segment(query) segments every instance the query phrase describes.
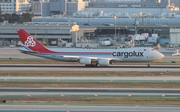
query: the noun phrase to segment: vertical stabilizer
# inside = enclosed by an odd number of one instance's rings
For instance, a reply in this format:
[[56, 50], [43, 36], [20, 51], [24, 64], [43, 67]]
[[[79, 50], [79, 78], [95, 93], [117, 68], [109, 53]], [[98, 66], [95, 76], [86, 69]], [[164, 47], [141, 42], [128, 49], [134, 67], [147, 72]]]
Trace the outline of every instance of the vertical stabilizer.
[[28, 32], [23, 29], [19, 29], [18, 31], [17, 29], [17, 32], [22, 43], [22, 44], [34, 52], [45, 53], [50, 53], [51, 51], [43, 45], [35, 38], [28, 33]]

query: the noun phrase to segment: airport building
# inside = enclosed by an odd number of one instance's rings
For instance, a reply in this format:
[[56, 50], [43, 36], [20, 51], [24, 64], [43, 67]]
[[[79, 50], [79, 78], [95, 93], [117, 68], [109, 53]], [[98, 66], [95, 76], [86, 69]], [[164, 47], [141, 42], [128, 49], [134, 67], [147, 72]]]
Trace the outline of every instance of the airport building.
[[170, 1], [172, 5], [173, 4], [176, 6], [180, 7], [180, 0], [172, 0]]
[[31, 2], [31, 12], [35, 15], [41, 15], [41, 4], [39, 0], [31, 0], [30, 4]]
[[79, 24], [77, 25], [82, 25], [86, 23], [88, 23], [92, 25], [102, 25], [106, 24], [127, 25], [131, 25], [135, 24], [135, 20], [137, 24], [142, 25], [175, 25], [175, 27], [178, 25], [180, 25], [180, 20], [177, 18], [142, 18], [144, 17], [136, 18], [115, 18], [117, 19], [111, 18], [72, 18], [64, 17], [58, 18], [60, 17], [49, 18], [43, 17], [45, 18], [32, 18], [32, 22], [69, 22], [69, 21]]
[[171, 28], [170, 31], [170, 44], [175, 45], [180, 45], [180, 29]]
[[122, 7], [127, 8], [133, 8], [137, 7], [142, 8], [155, 8], [157, 7], [164, 8], [168, 5], [170, 5], [170, 0], [91, 0], [91, 2], [90, 2], [88, 7], [95, 8], [101, 7], [106, 8], [115, 7], [113, 8], [118, 8]]
[[52, 15], [66, 14], [67, 10], [66, 12], [67, 8], [67, 0], [45, 0], [41, 2], [41, 7], [42, 7], [41, 11], [42, 17], [48, 17]]
[[[68, 14], [72, 14], [73, 15], [71, 16], [59, 16], [45, 17], [49, 14], [46, 15], [41, 18], [34, 18], [33, 17], [32, 22], [73, 22], [79, 25], [84, 25], [86, 24], [93, 25], [98, 31], [107, 32], [107, 29], [109, 30], [108, 32], [114, 32], [116, 25], [116, 30], [121, 28], [120, 32], [126, 32], [125, 34], [129, 33], [129, 31], [133, 31], [135, 25], [137, 26], [139, 31], [146, 30], [147, 30], [149, 25], [150, 32], [158, 31], [160, 34], [164, 33], [164, 35], [169, 35], [169, 29], [170, 27], [174, 27], [178, 28], [180, 24], [179, 17], [180, 19], [179, 8], [174, 6], [170, 5], [170, 0], [91, 0], [85, 8], [84, 11], [79, 11], [74, 13], [70, 12], [68, 12], [69, 8], [75, 7], [67, 5], [67, 10]], [[113, 25], [111, 27], [107, 26], [109, 25]], [[46, 14], [49, 11], [45, 11]], [[121, 27], [125, 26], [125, 29]], [[143, 26], [147, 26], [148, 27], [143, 27]]]
[[[73, 13], [86, 11], [87, 12], [96, 12], [111, 13], [115, 15], [117, 14], [115, 13], [141, 13], [146, 15], [146, 14], [155, 16], [159, 16], [163, 13], [170, 13], [173, 11], [178, 11], [179, 9], [180, 8], [172, 5], [171, 6], [170, 0], [92, 0], [89, 2], [84, 2], [81, 0], [69, 0], [71, 1], [63, 0], [58, 1], [50, 0], [49, 0], [47, 4], [47, 0], [46, 0], [46, 4], [42, 2], [42, 8], [44, 4], [45, 5], [43, 9], [42, 14], [47, 12], [49, 14], [48, 16], [55, 15], [59, 14], [66, 15], [73, 15]], [[43, 17], [47, 17], [47, 16], [43, 16]], [[47, 7], [47, 9], [44, 8]], [[47, 10], [45, 11], [43, 11], [43, 10]], [[50, 5], [47, 5], [48, 4]]]
[[60, 15], [58, 14], [65, 15], [71, 15], [76, 12], [79, 11], [85, 10], [84, 9], [86, 5], [86, 3], [81, 0], [76, 1], [60, 0], [50, 0], [48, 1], [44, 1], [40, 4], [42, 4], [42, 17], [48, 17], [52, 15]]
[[7, 13], [11, 14], [16, 12], [29, 11], [29, 10], [31, 6], [32, 5], [30, 5], [28, 0], [0, 0], [0, 5], [2, 13]]
[[[76, 43], [78, 37], [83, 37], [87, 33], [95, 32], [96, 34], [115, 35], [114, 33], [117, 32], [117, 34], [125, 35], [130, 34], [135, 34], [135, 26], [137, 26], [137, 33], [141, 34], [142, 33], [148, 33], [150, 34], [157, 33], [161, 35], [171, 36], [170, 28], [179, 28], [180, 24], [178, 12], [178, 8], [170, 5], [170, 0], [91, 0], [88, 5], [82, 1], [72, 0], [74, 1], [62, 0], [41, 0], [41, 8], [42, 18], [33, 18], [31, 23], [24, 23], [23, 28], [27, 29], [31, 34], [36, 35], [37, 38], [42, 41], [47, 41], [48, 45], [53, 45], [58, 44], [58, 39], [62, 39], [71, 42]], [[3, 26], [10, 30], [15, 34], [8, 35], [3, 33], [3, 28], [0, 34], [0, 38], [5, 39], [5, 37], [9, 37], [8, 41], [12, 39], [18, 39], [18, 37], [15, 33], [8, 25]], [[39, 4], [36, 5], [37, 0], [33, 0], [31, 3], [32, 5], [34, 1], [34, 8], [38, 7], [36, 11], [39, 11]], [[19, 26], [14, 25], [14, 28], [18, 29]], [[80, 28], [75, 26], [80, 25]], [[69, 25], [73, 23], [74, 26]]]
[[56, 23], [52, 24], [45, 23], [39, 24], [31, 24], [25, 23], [23, 24], [10, 24], [0, 25], [0, 46], [4, 45], [5, 46], [13, 45], [19, 41], [19, 38], [17, 33], [17, 29], [21, 29], [22, 28], [26, 30], [32, 35], [42, 42], [44, 44], [50, 46], [58, 46], [59, 42], [61, 39], [68, 42], [77, 43], [77, 39], [81, 37], [84, 37], [85, 34], [91, 32], [93, 32], [97, 29], [93, 28], [80, 29], [78, 25], [72, 25], [64, 23], [62, 25], [61, 23], [57, 24]]
[[14, 13], [16, 10], [16, 0], [0, 0], [0, 5], [2, 13]]
[[67, 15], [74, 15], [72, 14], [78, 11], [83, 11], [86, 5], [86, 3], [81, 1], [77, 1], [79, 2], [67, 2]]
[[29, 11], [31, 7], [31, 3], [30, 5], [29, 0], [16, 0], [16, 12], [18, 12]]
[[173, 10], [179, 10], [179, 8], [174, 6], [171, 6], [170, 4], [170, 0], [93, 0], [88, 4], [90, 5], [85, 8], [85, 11], [104, 12], [105, 13], [122, 12], [128, 13], [130, 12], [139, 13], [141, 12], [143, 14], [149, 14], [157, 16], [162, 14], [163, 13], [169, 13]]

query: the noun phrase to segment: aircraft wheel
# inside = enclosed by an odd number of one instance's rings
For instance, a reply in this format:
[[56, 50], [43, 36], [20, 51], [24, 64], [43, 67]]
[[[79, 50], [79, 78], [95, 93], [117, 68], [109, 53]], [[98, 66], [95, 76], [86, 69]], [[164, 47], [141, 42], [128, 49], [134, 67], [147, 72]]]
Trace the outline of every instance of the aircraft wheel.
[[85, 67], [97, 67], [98, 66], [97, 62], [96, 64], [85, 64]]
[[97, 63], [95, 64], [96, 68], [99, 64]]
[[90, 67], [92, 65], [86, 64], [85, 63], [85, 67]]
[[150, 64], [147, 64], [147, 67], [150, 68]]

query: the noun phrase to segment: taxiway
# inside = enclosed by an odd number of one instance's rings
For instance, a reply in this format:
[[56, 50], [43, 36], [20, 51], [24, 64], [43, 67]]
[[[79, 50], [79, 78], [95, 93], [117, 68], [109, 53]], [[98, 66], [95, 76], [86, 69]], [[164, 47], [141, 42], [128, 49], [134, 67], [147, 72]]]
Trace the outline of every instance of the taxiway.
[[161, 88], [49, 88], [45, 87], [41, 88], [42, 87], [33, 88], [21, 87], [23, 88], [19, 87], [0, 87], [1, 92], [9, 92], [9, 93], [13, 92], [13, 93], [17, 92], [21, 93], [19, 92], [36, 92], [34, 93], [40, 92], [38, 93], [42, 92], [46, 92], [49, 93], [47, 92], [54, 93], [61, 92], [65, 92], [74, 93], [72, 92], [79, 93], [160, 93], [164, 94], [167, 93], [171, 93], [175, 94], [176, 93], [180, 93], [180, 89]]
[[165, 76], [161, 75], [163, 76], [142, 76], [130, 77], [120, 76], [122, 77], [116, 76], [111, 76], [107, 77], [102, 76], [98, 77], [85, 76], [81, 77], [70, 77], [60, 76], [62, 77], [56, 76], [20, 76], [22, 77], [16, 76], [1, 76], [0, 78], [0, 82], [6, 82], [4, 81], [13, 82], [146, 82], [144, 83], [149, 82], [180, 82], [180, 77], [178, 76]]
[[180, 65], [151, 65], [150, 69], [149, 67], [148, 69], [147, 65], [113, 65], [105, 67], [101, 66], [97, 67], [85, 67], [84, 65], [80, 64], [47, 64], [0, 64], [0, 70], [28, 70], [33, 71], [31, 70], [38, 71], [150, 71], [148, 72], [157, 71], [169, 71], [180, 72]]
[[7, 112], [11, 111], [16, 112], [32, 112], [36, 111], [41, 112], [101, 112], [125, 112], [123, 111], [130, 112], [179, 112], [180, 108], [180, 107], [176, 106], [159, 106], [161, 107], [153, 106], [145, 106], [137, 105], [131, 106], [115, 105], [116, 106], [110, 105], [99, 105], [101, 106], [93, 105], [87, 105], [83, 106], [77, 105], [15, 105], [1, 104], [0, 107], [0, 111]]

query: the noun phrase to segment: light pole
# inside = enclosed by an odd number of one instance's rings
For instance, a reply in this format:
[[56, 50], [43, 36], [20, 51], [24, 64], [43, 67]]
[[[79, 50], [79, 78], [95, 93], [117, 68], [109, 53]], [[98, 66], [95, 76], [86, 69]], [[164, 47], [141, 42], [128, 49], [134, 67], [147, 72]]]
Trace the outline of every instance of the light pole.
[[118, 36], [120, 39], [120, 28], [118, 28]]
[[118, 17], [114, 16], [115, 22], [115, 39], [116, 37], [116, 18]]
[[35, 39], [36, 37], [37, 29], [39, 28], [35, 28]]

